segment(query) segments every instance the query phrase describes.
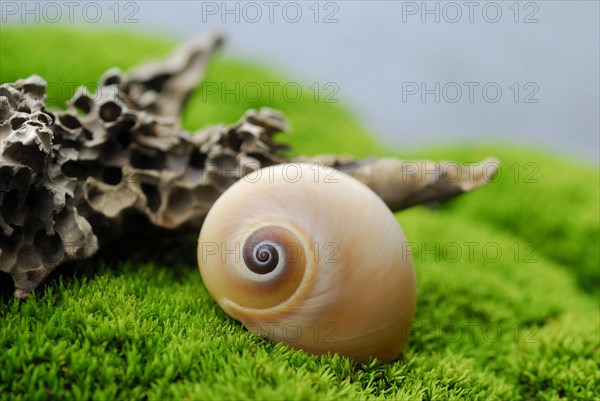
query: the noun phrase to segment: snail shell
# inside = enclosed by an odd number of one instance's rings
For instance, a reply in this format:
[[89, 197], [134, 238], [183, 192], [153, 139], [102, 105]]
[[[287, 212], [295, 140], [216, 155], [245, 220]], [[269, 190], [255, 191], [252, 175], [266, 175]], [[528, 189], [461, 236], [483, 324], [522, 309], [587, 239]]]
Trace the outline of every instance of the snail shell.
[[385, 362], [397, 359], [401, 353], [413, 321], [416, 304], [415, 274], [411, 256], [406, 251], [405, 238], [392, 213], [375, 193], [357, 180], [334, 169], [313, 165], [293, 163], [275, 166], [256, 171], [241, 179], [223, 194], [209, 211], [200, 234], [198, 252], [200, 272], [206, 288], [227, 314], [240, 321], [248, 330], [278, 342], [316, 354], [332, 352], [348, 356], [361, 361], [373, 356]]

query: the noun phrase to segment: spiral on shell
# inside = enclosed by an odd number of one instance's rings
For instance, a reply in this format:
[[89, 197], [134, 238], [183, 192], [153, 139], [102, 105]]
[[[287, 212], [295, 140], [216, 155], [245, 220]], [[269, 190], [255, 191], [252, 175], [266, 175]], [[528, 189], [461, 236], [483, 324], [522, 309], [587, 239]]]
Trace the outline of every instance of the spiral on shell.
[[416, 299], [415, 274], [411, 256], [406, 253], [405, 237], [393, 214], [376, 194], [357, 180], [336, 170], [308, 164], [285, 164], [259, 170], [241, 179], [222, 195], [208, 213], [200, 234], [198, 250], [198, 259], [201, 276], [209, 292], [227, 314], [240, 321], [248, 330], [274, 341], [316, 354], [339, 353], [361, 361], [373, 356], [385, 361], [397, 359], [401, 354], [414, 318]]

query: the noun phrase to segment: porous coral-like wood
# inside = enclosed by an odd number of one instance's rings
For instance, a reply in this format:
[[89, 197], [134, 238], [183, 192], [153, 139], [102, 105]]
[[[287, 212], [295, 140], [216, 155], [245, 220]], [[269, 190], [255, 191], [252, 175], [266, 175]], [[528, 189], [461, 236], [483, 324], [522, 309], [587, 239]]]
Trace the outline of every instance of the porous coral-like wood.
[[198, 38], [186, 43], [165, 60], [148, 63], [126, 74], [115, 68], [105, 72], [95, 95], [80, 87], [63, 111], [49, 110], [45, 104], [46, 82], [37, 75], [0, 86], [0, 268], [13, 277], [16, 297], [23, 298], [38, 286], [51, 271], [66, 261], [85, 259], [95, 254], [102, 245], [119, 236], [130, 221], [144, 221], [150, 225], [179, 231], [198, 230], [212, 204], [232, 184], [247, 174], [263, 167], [288, 162], [308, 162], [326, 165], [352, 175], [369, 186], [395, 211], [415, 204], [444, 199], [469, 191], [486, 183], [498, 162], [490, 160], [460, 177], [448, 174], [447, 162], [405, 162], [394, 159], [362, 159], [331, 155], [287, 158], [280, 153], [288, 147], [273, 140], [274, 134], [288, 130], [282, 114], [270, 109], [250, 110], [235, 124], [209, 127], [192, 134], [180, 129], [179, 116], [191, 91], [198, 85], [210, 56], [222, 41], [218, 35]]

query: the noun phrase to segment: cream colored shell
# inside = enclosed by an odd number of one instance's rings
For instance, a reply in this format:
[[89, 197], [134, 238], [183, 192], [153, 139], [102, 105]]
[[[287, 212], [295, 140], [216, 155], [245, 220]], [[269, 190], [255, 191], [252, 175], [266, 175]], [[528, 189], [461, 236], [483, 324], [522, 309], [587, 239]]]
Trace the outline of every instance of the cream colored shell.
[[[394, 216], [380, 198], [367, 187], [353, 178], [333, 169], [307, 164], [285, 164], [259, 170], [243, 178], [224, 193], [209, 211], [200, 234], [198, 252], [199, 267], [205, 286], [225, 312], [242, 323], [248, 330], [278, 342], [316, 354], [331, 352], [349, 356], [360, 361], [372, 356], [384, 361], [394, 360], [401, 354], [414, 318], [416, 299], [415, 274], [411, 256], [406, 253], [405, 238]], [[257, 265], [256, 258], [267, 260], [267, 269]], [[275, 266], [275, 255], [280, 256], [273, 271], [264, 273]], [[246, 259], [258, 272], [248, 269]], [[247, 239], [258, 231], [251, 241]]]

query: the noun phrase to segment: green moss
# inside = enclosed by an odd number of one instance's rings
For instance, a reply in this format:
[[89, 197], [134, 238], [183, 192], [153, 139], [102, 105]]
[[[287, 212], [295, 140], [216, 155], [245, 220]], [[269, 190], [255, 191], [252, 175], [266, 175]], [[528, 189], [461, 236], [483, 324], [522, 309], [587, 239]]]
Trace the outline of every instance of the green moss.
[[[11, 300], [0, 304], [0, 399], [300, 399], [598, 399], [599, 372], [598, 243], [598, 173], [594, 168], [540, 152], [493, 145], [434, 148], [406, 156], [475, 161], [493, 154], [503, 162], [502, 175], [490, 186], [435, 208], [419, 207], [397, 214], [413, 249], [418, 278], [418, 313], [404, 360], [383, 366], [376, 361], [360, 364], [338, 356], [316, 357], [256, 338], [224, 314], [206, 292], [194, 263], [195, 238], [168, 239], [149, 250], [139, 245], [125, 262], [102, 256], [53, 278], [24, 304]], [[125, 68], [167, 52], [171, 45], [161, 40], [109, 33], [88, 33], [46, 28], [29, 30], [1, 27], [1, 82], [11, 81], [36, 73], [59, 85], [65, 82], [94, 83], [104, 70], [115, 65]], [[208, 123], [233, 122], [248, 108], [266, 106], [284, 110], [294, 129], [287, 139], [302, 153], [343, 153], [362, 155], [384, 152], [371, 134], [341, 107], [305, 96], [293, 104], [281, 96], [269, 99], [266, 94], [255, 102], [206, 94], [207, 86], [199, 88], [186, 111], [184, 125], [193, 131]], [[220, 58], [211, 64], [206, 81], [232, 88], [238, 83], [291, 80], [258, 67]], [[59, 105], [73, 93], [65, 88], [51, 103]]]
[[432, 150], [420, 156], [475, 162], [483, 157], [493, 155], [503, 163], [490, 188], [451, 201], [445, 206], [449, 212], [460, 214], [462, 218], [491, 224], [498, 230], [511, 234], [522, 241], [533, 245], [524, 252], [535, 259], [537, 255], [544, 255], [558, 262], [576, 278], [579, 286], [587, 292], [599, 295], [600, 285], [600, 208], [599, 174], [596, 168], [537, 151], [520, 149], [511, 147], [486, 145], [466, 148], [450, 147]]

